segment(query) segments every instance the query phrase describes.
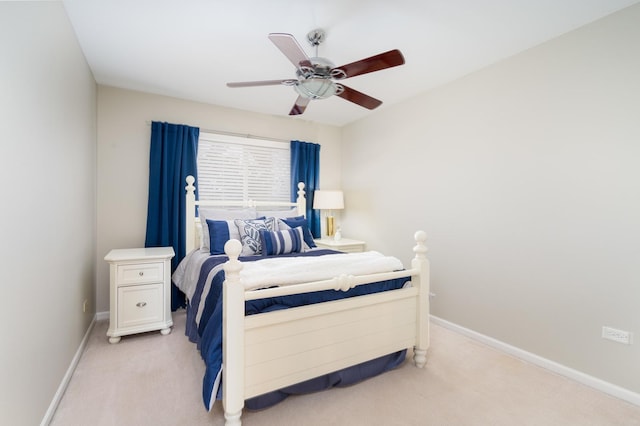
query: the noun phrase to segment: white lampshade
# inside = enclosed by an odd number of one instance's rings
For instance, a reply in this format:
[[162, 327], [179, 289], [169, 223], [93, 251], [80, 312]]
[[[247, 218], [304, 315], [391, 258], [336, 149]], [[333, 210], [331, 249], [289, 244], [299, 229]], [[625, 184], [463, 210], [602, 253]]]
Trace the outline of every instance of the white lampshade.
[[313, 208], [316, 209], [329, 210], [333, 210], [344, 209], [344, 205], [343, 192], [339, 190], [315, 190], [314, 195]]

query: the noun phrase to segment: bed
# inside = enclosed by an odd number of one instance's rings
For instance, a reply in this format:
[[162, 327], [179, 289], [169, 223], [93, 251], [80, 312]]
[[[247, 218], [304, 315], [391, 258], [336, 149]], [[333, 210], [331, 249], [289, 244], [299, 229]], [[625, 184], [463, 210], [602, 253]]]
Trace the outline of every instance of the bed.
[[[429, 265], [426, 256], [426, 235], [421, 230], [415, 233], [414, 256], [408, 269], [396, 259], [376, 252], [340, 253], [313, 247], [303, 226], [306, 207], [304, 184], [299, 183], [296, 203], [250, 202], [215, 202], [195, 201], [195, 178], [188, 176], [186, 189], [187, 232], [186, 242], [189, 253], [174, 272], [173, 281], [187, 296], [187, 334], [197, 345], [207, 367], [203, 381], [203, 401], [209, 410], [217, 398], [222, 400], [226, 425], [240, 425], [243, 407], [263, 408], [279, 401], [291, 393], [303, 393], [337, 385], [347, 385], [394, 368], [404, 361], [406, 350], [412, 347], [415, 366], [425, 366], [429, 339]], [[276, 230], [260, 229], [261, 254], [257, 255], [245, 233], [235, 234], [233, 223], [254, 225], [254, 221], [262, 225], [278, 223]], [[257, 217], [209, 220], [205, 208], [220, 209], [231, 215], [245, 215], [247, 210], [255, 209]], [[265, 211], [278, 217], [263, 215]]]

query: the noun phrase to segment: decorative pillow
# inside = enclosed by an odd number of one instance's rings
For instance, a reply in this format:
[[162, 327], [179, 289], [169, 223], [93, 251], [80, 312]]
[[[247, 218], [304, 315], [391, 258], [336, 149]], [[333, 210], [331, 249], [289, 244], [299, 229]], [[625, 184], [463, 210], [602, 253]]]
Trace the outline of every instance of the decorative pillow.
[[211, 255], [224, 254], [224, 246], [231, 238], [231, 229], [235, 230], [235, 239], [240, 239], [237, 229], [233, 221], [219, 221], [208, 219], [205, 220], [208, 228], [210, 241], [209, 245], [210, 249], [209, 251]]
[[299, 216], [295, 217], [292, 217], [279, 220], [279, 229], [289, 229], [298, 227], [302, 227], [304, 237], [304, 241], [306, 245], [310, 248], [315, 248], [316, 246], [312, 235], [310, 231], [308, 226], [308, 222], [304, 216]]
[[236, 219], [234, 222], [239, 232], [242, 245], [242, 249], [241, 256], [245, 256], [261, 254], [262, 245], [260, 235], [260, 230], [275, 231], [276, 224], [276, 220], [273, 216], [269, 218], [261, 219], [247, 219], [249, 220]]
[[257, 210], [257, 217], [274, 217], [277, 219], [281, 219], [296, 216], [298, 213], [297, 207], [292, 209], [282, 210], [265, 211]]
[[206, 221], [208, 219], [219, 221], [226, 221], [230, 222], [229, 230], [230, 232], [230, 239], [241, 239], [237, 233], [235, 224], [232, 220], [239, 219], [254, 219], [257, 217], [256, 210], [252, 208], [238, 209], [224, 209], [218, 208], [200, 207], [198, 211], [202, 227], [200, 244], [202, 252], [210, 252], [210, 241], [209, 228]]
[[303, 251], [303, 232], [302, 227], [297, 227], [293, 229], [272, 232], [264, 230], [260, 230], [260, 233], [262, 245], [262, 255], [265, 256], [278, 255], [292, 253], [297, 253]]

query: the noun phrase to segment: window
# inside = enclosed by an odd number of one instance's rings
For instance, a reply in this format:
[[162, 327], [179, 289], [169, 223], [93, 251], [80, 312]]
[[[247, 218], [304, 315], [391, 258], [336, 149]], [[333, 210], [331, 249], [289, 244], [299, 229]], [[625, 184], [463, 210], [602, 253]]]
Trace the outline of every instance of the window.
[[215, 200], [221, 200], [290, 201], [290, 143], [208, 133], [200, 133], [197, 159], [198, 179], [198, 191], [200, 199]]

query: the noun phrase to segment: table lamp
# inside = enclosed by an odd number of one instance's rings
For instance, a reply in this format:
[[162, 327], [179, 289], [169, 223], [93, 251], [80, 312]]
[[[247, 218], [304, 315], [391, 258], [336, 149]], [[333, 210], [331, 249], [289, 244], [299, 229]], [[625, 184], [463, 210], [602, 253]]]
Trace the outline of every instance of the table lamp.
[[334, 236], [335, 230], [334, 218], [332, 212], [334, 210], [343, 209], [344, 205], [343, 192], [339, 190], [316, 190], [314, 193], [313, 209], [326, 210], [326, 232], [328, 237]]

